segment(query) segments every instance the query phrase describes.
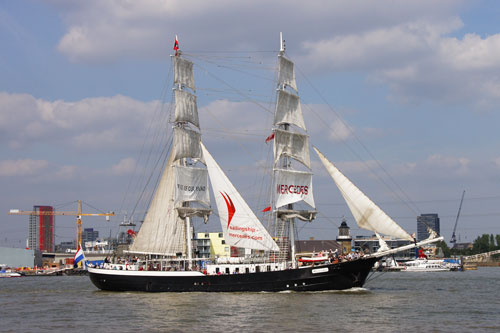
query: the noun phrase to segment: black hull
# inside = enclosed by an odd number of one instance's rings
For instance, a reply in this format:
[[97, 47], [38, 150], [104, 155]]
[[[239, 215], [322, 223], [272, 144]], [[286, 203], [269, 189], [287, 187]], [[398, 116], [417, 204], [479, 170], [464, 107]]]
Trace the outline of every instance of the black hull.
[[94, 285], [100, 289], [111, 291], [134, 291], [157, 292], [236, 292], [243, 291], [258, 292], [262, 291], [273, 292], [290, 290], [295, 291], [309, 291], [342, 290], [358, 287], [362, 287], [377, 258], [368, 258], [334, 264], [287, 270], [266, 272], [226, 275], [180, 276], [135, 276], [115, 274], [109, 274], [109, 271], [101, 269], [89, 272], [90, 278]]

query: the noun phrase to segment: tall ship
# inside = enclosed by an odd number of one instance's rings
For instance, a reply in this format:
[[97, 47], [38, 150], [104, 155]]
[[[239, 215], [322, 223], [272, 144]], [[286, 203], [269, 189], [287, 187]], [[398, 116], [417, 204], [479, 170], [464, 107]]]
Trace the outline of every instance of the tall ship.
[[[295, 246], [295, 223], [314, 221], [317, 214], [313, 194], [309, 136], [307, 135], [295, 78], [294, 63], [285, 56], [284, 43], [280, 35], [280, 45], [277, 93], [272, 133], [267, 139], [273, 141], [272, 204], [269, 208], [274, 223], [272, 236], [260, 221], [211, 154], [202, 140], [192, 62], [181, 55], [176, 38], [173, 57], [175, 106], [173, 126], [173, 142], [161, 177], [141, 227], [127, 253], [135, 259], [124, 263], [107, 263], [100, 267], [88, 267], [89, 276], [95, 286], [103, 290], [161, 292], [305, 291], [340, 290], [363, 286], [376, 261], [385, 255], [442, 239], [436, 237], [398, 249], [386, 249], [373, 254], [363, 254], [347, 258], [330, 252], [314, 258], [297, 258]], [[414, 241], [414, 239], [367, 197], [316, 148], [312, 147], [341, 192], [359, 226], [373, 232]], [[197, 258], [192, 245], [192, 219], [199, 218], [207, 222], [212, 212], [209, 187], [212, 191], [225, 242], [228, 246], [244, 249], [253, 256], [221, 258], [206, 263], [206, 258]]]

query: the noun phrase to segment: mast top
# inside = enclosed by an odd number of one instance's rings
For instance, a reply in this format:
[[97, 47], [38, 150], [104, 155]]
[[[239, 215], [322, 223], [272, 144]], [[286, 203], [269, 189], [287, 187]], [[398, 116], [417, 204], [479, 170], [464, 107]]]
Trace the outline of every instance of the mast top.
[[280, 54], [283, 54], [285, 51], [285, 40], [283, 39], [282, 32], [280, 32]]
[[175, 37], [173, 49], [175, 52], [175, 56], [178, 56], [181, 52], [179, 46], [178, 38], [176, 34]]

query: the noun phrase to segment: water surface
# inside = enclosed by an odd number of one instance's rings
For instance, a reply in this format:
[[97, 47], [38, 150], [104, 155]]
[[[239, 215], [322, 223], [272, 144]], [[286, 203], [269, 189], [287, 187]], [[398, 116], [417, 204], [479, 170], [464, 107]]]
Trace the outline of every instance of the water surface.
[[87, 276], [53, 277], [31, 277], [0, 279], [0, 331], [5, 332], [37, 332], [70, 330], [80, 332], [120, 331], [125, 332], [144, 331], [195, 332], [202, 331], [301, 332], [361, 331], [379, 332], [423, 331], [440, 332], [500, 332], [500, 268], [481, 268], [477, 271], [422, 273], [397, 272], [373, 274], [364, 288], [338, 292], [226, 293], [172, 293], [104, 292], [95, 288]]

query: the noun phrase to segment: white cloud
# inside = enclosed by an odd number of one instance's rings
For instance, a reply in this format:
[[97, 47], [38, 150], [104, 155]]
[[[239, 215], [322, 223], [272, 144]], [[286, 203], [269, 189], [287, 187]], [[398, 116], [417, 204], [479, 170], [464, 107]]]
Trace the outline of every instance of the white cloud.
[[335, 142], [336, 141], [344, 141], [351, 137], [353, 135], [354, 131], [351, 127], [347, 125], [343, 122], [339, 120], [338, 120], [334, 122], [333, 122], [330, 127], [332, 131], [331, 132], [329, 136], [330, 139]]
[[[29, 145], [41, 143], [57, 142], [81, 150], [92, 149], [127, 148], [139, 147], [142, 143], [144, 134], [153, 117], [153, 111], [162, 105], [156, 102], [145, 103], [128, 97], [118, 95], [113, 97], [89, 98], [74, 102], [60, 101], [49, 101], [38, 99], [26, 94], [11, 94], [0, 91], [0, 137], [3, 141], [8, 143], [10, 148], [17, 149]], [[167, 112], [157, 113], [156, 122], [152, 129], [163, 124], [168, 116]]]
[[[458, 1], [442, 1], [438, 3], [428, 0], [401, 3], [388, 0], [359, 4], [349, 1], [306, 2], [296, 0], [237, 2], [226, 0], [213, 1], [147, 0], [138, 2], [130, 1], [107, 1], [90, 0], [70, 5], [65, 1], [51, 1], [59, 10], [68, 27], [67, 31], [58, 45], [58, 49], [74, 61], [82, 62], [110, 60], [117, 57], [163, 57], [170, 48], [171, 42], [175, 34], [179, 34], [181, 45], [195, 50], [214, 49], [234, 50], [239, 48], [266, 49], [272, 45], [277, 48], [278, 31], [284, 31], [286, 39], [290, 40], [292, 45], [311, 38], [321, 40], [335, 33], [344, 34], [348, 31], [353, 32], [376, 30], [387, 24], [394, 26], [402, 22], [414, 20], [422, 16], [429, 17], [439, 22], [451, 12], [455, 12], [459, 6]], [[390, 6], [391, 10], [379, 10]]]
[[494, 162], [496, 166], [500, 168], [500, 157], [499, 157], [495, 159]]
[[426, 100], [458, 104], [468, 103], [480, 108], [492, 108], [500, 99], [498, 74], [500, 71], [500, 62], [497, 55], [500, 48], [500, 34], [494, 34], [484, 38], [471, 32], [462, 37], [450, 37], [450, 34], [466, 28], [459, 15], [463, 1], [430, 1], [396, 2], [388, 0], [359, 4], [348, 1], [334, 1], [313, 3], [300, 1], [270, 1], [259, 0], [248, 3], [225, 1], [210, 2], [173, 0], [169, 1], [147, 0], [139, 2], [91, 0], [68, 5], [66, 1], [51, 0], [68, 26], [57, 48], [72, 61], [86, 63], [116, 62], [120, 58], [164, 59], [171, 51], [171, 43], [175, 35], [179, 34], [182, 49], [188, 50], [276, 50], [278, 31], [284, 31], [291, 54], [301, 67], [308, 70], [335, 71], [361, 71], [375, 82], [387, 84], [390, 89], [390, 99], [406, 103], [418, 103]]
[[113, 174], [120, 175], [130, 174], [134, 172], [136, 169], [136, 160], [132, 158], [126, 158], [121, 160], [120, 160], [118, 164], [113, 165], [111, 169], [113, 173]]
[[47, 168], [49, 164], [47, 160], [20, 159], [22, 160], [8, 160], [0, 161], [0, 176], [29, 176], [34, 175]]

